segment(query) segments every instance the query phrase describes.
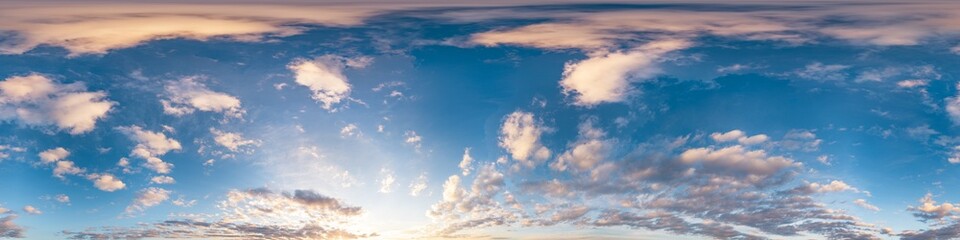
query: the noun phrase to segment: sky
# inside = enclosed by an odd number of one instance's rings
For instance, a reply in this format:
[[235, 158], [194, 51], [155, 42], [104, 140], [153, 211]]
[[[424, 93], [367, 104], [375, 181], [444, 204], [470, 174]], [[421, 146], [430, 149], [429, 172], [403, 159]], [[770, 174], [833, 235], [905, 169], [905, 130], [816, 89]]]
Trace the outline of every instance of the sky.
[[960, 26], [960, 3], [948, 1], [818, 1], [814, 2], [700, 1], [678, 2], [636, 1], [294, 1], [3, 1], [0, 11], [0, 238], [53, 239], [823, 239], [960, 239], [960, 193], [950, 190], [960, 186]]

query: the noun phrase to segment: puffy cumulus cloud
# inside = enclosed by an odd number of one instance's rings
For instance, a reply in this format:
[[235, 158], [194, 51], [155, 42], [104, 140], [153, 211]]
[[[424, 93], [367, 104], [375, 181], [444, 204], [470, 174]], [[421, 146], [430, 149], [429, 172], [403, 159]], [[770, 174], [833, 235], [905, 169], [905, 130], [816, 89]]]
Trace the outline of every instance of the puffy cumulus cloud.
[[137, 144], [131, 152], [131, 156], [137, 157], [145, 160], [144, 166], [161, 174], [166, 174], [170, 172], [174, 165], [166, 162], [158, 157], [170, 151], [182, 149], [181, 144], [176, 140], [168, 137], [163, 133], [144, 130], [141, 126], [129, 126], [117, 127], [117, 130], [125, 134]]
[[16, 120], [24, 124], [32, 126], [54, 126], [75, 135], [88, 132], [94, 129], [97, 121], [105, 117], [116, 103], [107, 100], [105, 92], [88, 92], [83, 82], [76, 82], [68, 84], [61, 84], [44, 75], [34, 73], [24, 76], [13, 76], [0, 81], [0, 120]]
[[147, 210], [149, 208], [160, 204], [165, 201], [169, 199], [171, 191], [164, 189], [155, 187], [151, 187], [139, 191], [137, 196], [130, 205], [127, 206], [125, 210], [126, 214], [130, 215]]
[[719, 143], [725, 142], [736, 141], [744, 145], [751, 145], [760, 144], [765, 142], [769, 140], [768, 136], [764, 134], [759, 134], [751, 136], [747, 136], [746, 133], [740, 130], [732, 130], [725, 133], [721, 133], [717, 132], [710, 134], [710, 138]]
[[350, 206], [337, 199], [308, 190], [299, 190], [279, 193], [268, 189], [251, 189], [249, 190], [231, 190], [217, 205], [220, 211], [214, 214], [195, 214], [199, 217], [188, 219], [175, 219], [153, 223], [147, 223], [134, 227], [102, 227], [79, 232], [67, 231], [62, 232], [71, 238], [86, 239], [166, 238], [269, 239], [349, 239], [374, 237], [378, 234], [363, 233], [350, 229], [357, 223], [352, 220], [363, 212], [361, 208]]
[[312, 92], [312, 98], [321, 103], [321, 107], [327, 110], [336, 111], [334, 104], [337, 104], [348, 98], [351, 90], [351, 86], [347, 77], [343, 74], [343, 70], [348, 67], [353, 68], [362, 68], [371, 63], [373, 58], [365, 57], [348, 58], [334, 55], [326, 55], [311, 59], [296, 59], [286, 66], [293, 71], [296, 83], [306, 87]]
[[40, 163], [43, 165], [53, 165], [53, 176], [64, 180], [66, 175], [80, 175], [85, 172], [85, 170], [76, 166], [74, 162], [66, 159], [71, 153], [62, 147], [51, 149], [49, 149], [39, 153]]
[[858, 189], [844, 182], [839, 180], [834, 180], [827, 184], [815, 183], [810, 183], [797, 187], [791, 191], [796, 191], [804, 194], [821, 193], [841, 192], [845, 191], [858, 193], [862, 192]]
[[472, 156], [470, 156], [470, 148], [464, 148], [464, 153], [460, 162], [457, 166], [461, 169], [462, 175], [466, 176], [470, 174], [473, 169], [473, 165], [472, 165], [474, 160]]
[[[689, 141], [689, 136], [672, 139], [656, 139], [640, 144], [630, 152], [622, 156], [608, 155], [592, 168], [562, 176], [506, 178], [496, 164], [482, 164], [471, 184], [466, 184], [459, 175], [450, 176], [445, 183], [442, 200], [433, 205], [427, 214], [436, 222], [429, 229], [436, 236], [477, 237], [470, 230], [497, 226], [533, 228], [556, 225], [571, 225], [577, 227], [625, 227], [686, 235], [690, 234], [721, 239], [774, 239], [801, 236], [819, 236], [835, 239], [876, 239], [880, 229], [840, 210], [836, 210], [817, 200], [817, 192], [852, 191], [853, 187], [841, 182], [813, 185], [817, 191], [798, 191], [794, 189], [810, 187], [801, 174], [810, 173], [800, 164], [779, 154], [741, 144], [723, 147], [697, 145], [703, 141]], [[589, 135], [600, 138], [600, 133], [587, 131]]]
[[188, 114], [198, 111], [222, 113], [229, 117], [242, 118], [245, 111], [241, 106], [241, 101], [237, 98], [228, 94], [211, 90], [203, 83], [204, 77], [200, 76], [188, 76], [176, 81], [171, 81], [164, 86], [165, 92], [165, 99], [160, 100], [165, 114], [180, 116]]
[[429, 230], [431, 235], [440, 236], [450, 236], [462, 230], [479, 227], [502, 226], [518, 221], [519, 213], [515, 210], [505, 209], [495, 197], [501, 194], [501, 190], [505, 187], [504, 175], [497, 170], [493, 164], [484, 164], [478, 171], [469, 189], [464, 189], [461, 185], [461, 179], [459, 175], [451, 175], [443, 185], [442, 199], [428, 210], [427, 215], [433, 219], [434, 223]]
[[214, 138], [214, 142], [218, 145], [223, 147], [233, 152], [237, 152], [252, 153], [253, 151], [252, 147], [260, 146], [262, 141], [254, 139], [245, 139], [241, 133], [227, 132], [221, 131], [214, 128], [210, 128], [209, 132], [210, 131]]
[[763, 150], [749, 150], [740, 145], [737, 145], [718, 149], [710, 148], [695, 148], [684, 151], [679, 157], [680, 162], [690, 165], [693, 164], [701, 164], [705, 166], [704, 171], [728, 171], [763, 177], [772, 175], [780, 172], [785, 169], [798, 166], [799, 164], [788, 158], [777, 156], [770, 156]]
[[369, 7], [337, 5], [233, 4], [167, 3], [122, 3], [48, 4], [23, 2], [7, 4], [0, 14], [5, 16], [4, 24], [0, 25], [0, 30], [13, 36], [0, 43], [0, 54], [19, 54], [41, 45], [59, 46], [69, 50], [71, 56], [86, 54], [103, 54], [110, 50], [132, 47], [150, 40], [180, 38], [204, 41], [214, 39], [251, 42], [273, 37], [290, 36], [305, 30], [296, 24], [349, 25], [360, 23], [364, 16], [371, 14], [374, 9]]
[[90, 174], [86, 177], [93, 182], [95, 187], [100, 190], [108, 192], [111, 192], [126, 188], [126, 184], [112, 174], [103, 173], [105, 174]]
[[539, 163], [544, 161], [551, 156], [551, 151], [541, 143], [541, 135], [550, 129], [543, 126], [542, 122], [531, 113], [520, 111], [515, 111], [505, 117], [500, 129], [499, 146], [506, 150], [511, 156], [511, 157], [527, 167], [532, 167]]
[[631, 83], [647, 80], [660, 73], [657, 63], [659, 58], [666, 53], [688, 47], [690, 43], [685, 40], [656, 40], [628, 51], [596, 52], [589, 54], [589, 58], [578, 62], [566, 64], [563, 73], [563, 77], [560, 83], [564, 93], [575, 97], [574, 104], [581, 106], [593, 106], [607, 102], [622, 102], [635, 90], [631, 87]]
[[75, 166], [74, 162], [64, 160], [66, 161], [57, 161], [54, 168], [53, 173], [55, 177], [63, 179], [65, 175], [78, 175], [84, 172], [85, 170]]
[[932, 194], [927, 193], [924, 197], [919, 200], [920, 204], [919, 206], [912, 206], [907, 209], [913, 211], [913, 215], [922, 221], [925, 222], [932, 220], [937, 221], [944, 221], [946, 217], [954, 216], [960, 211], [960, 207], [952, 203], [946, 202], [939, 205], [933, 198]]
[[38, 154], [40, 158], [42, 163], [47, 164], [55, 162], [64, 159], [70, 155], [70, 152], [65, 149], [61, 147], [57, 147], [59, 148], [49, 149], [44, 151]]
[[596, 119], [590, 118], [579, 125], [579, 135], [578, 140], [570, 144], [568, 150], [557, 157], [557, 161], [550, 165], [551, 168], [560, 171], [566, 171], [570, 166], [572, 170], [583, 171], [592, 169], [604, 159], [606, 159], [615, 144], [615, 140], [604, 139], [607, 133], [600, 129], [594, 128]]
[[176, 182], [174, 178], [167, 176], [155, 176], [150, 179], [150, 182], [154, 184], [172, 184]]

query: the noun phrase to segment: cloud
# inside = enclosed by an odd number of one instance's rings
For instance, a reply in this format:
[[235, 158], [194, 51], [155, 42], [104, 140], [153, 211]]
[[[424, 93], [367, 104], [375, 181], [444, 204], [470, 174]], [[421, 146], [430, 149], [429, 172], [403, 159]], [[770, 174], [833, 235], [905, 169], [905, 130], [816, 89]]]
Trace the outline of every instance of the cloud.
[[118, 130], [126, 135], [137, 144], [132, 151], [130, 155], [147, 160], [144, 164], [146, 167], [160, 174], [166, 174], [170, 172], [174, 165], [166, 162], [158, 158], [170, 151], [181, 149], [181, 144], [174, 139], [167, 137], [164, 133], [145, 130], [139, 126], [127, 126], [117, 127]]
[[105, 92], [87, 92], [84, 82], [76, 82], [68, 84], [57, 83], [45, 75], [33, 73], [25, 76], [13, 76], [0, 81], [0, 120], [17, 120], [24, 124], [32, 126], [55, 126], [74, 135], [88, 132], [94, 129], [97, 121], [106, 117], [107, 114], [116, 103], [107, 100]]
[[[9, 211], [0, 211], [0, 229], [0, 237], [7, 238], [24, 238], [26, 230], [22, 227], [13, 222], [19, 215], [11, 214]], [[0, 210], [4, 210], [6, 209], [0, 208]]]
[[150, 179], [150, 182], [154, 184], [173, 184], [176, 182], [174, 178], [167, 176], [155, 176]]
[[[960, 88], [958, 88], [957, 96], [945, 98], [946, 105], [945, 103], [945, 109], [949, 116], [951, 121], [956, 125], [960, 125]], [[956, 86], [960, 87], [960, 83]]]
[[719, 133], [717, 132], [710, 134], [711, 139], [712, 139], [716, 142], [721, 143], [725, 142], [736, 141], [741, 144], [748, 145], [753, 145], [763, 143], [770, 139], [768, 136], [763, 134], [759, 134], [751, 136], [747, 136], [746, 133], [740, 130], [732, 130], [725, 133]]
[[259, 146], [262, 142], [260, 140], [252, 139], [245, 139], [240, 133], [226, 132], [221, 131], [211, 127], [209, 131], [214, 135], [214, 140], [216, 144], [226, 148], [232, 152], [236, 152], [253, 153], [251, 147]]
[[341, 129], [340, 134], [341, 138], [357, 137], [361, 137], [362, 133], [355, 124], [351, 123], [349, 124], [348, 124], [342, 128]]
[[846, 79], [848, 75], [843, 71], [851, 67], [846, 65], [834, 64], [829, 65], [818, 62], [814, 62], [807, 65], [802, 69], [797, 70], [793, 73], [798, 77], [804, 79], [824, 82], [829, 81], [842, 81]]
[[0, 42], [0, 54], [19, 54], [42, 45], [60, 46], [68, 50], [71, 56], [87, 54], [103, 54], [110, 50], [133, 47], [150, 40], [181, 38], [203, 41], [210, 40], [225, 40], [249, 42], [261, 41], [265, 38], [288, 36], [300, 33], [305, 30], [296, 24], [343, 25], [359, 24], [362, 19], [372, 13], [373, 8], [353, 6], [262, 4], [233, 4], [169, 3], [92, 3], [72, 4], [12, 3], [0, 11], [5, 18], [5, 24], [0, 27], [0, 31], [13, 32], [13, 39]]
[[295, 74], [295, 82], [300, 85], [307, 87], [312, 93], [312, 98], [321, 103], [321, 108], [335, 112], [334, 105], [348, 98], [351, 90], [351, 85], [343, 72], [346, 67], [357, 68], [362, 68], [369, 64], [373, 59], [366, 57], [348, 58], [340, 56], [330, 55], [325, 55], [312, 59], [296, 59], [286, 66]]
[[[478, 237], [472, 229], [519, 226], [526, 228], [566, 224], [576, 227], [613, 227], [620, 226], [647, 230], [666, 231], [673, 234], [689, 234], [722, 239], [733, 238], [773, 239], [794, 236], [822, 236], [826, 238], [855, 239], [875, 239], [879, 229], [839, 210], [831, 209], [815, 198], [818, 192], [859, 191], [841, 181], [822, 184], [798, 183], [806, 169], [790, 158], [748, 145], [737, 144], [725, 147], [699, 146], [682, 138], [655, 140], [638, 145], [625, 156], [607, 155], [593, 167], [558, 178], [526, 175], [522, 178], [506, 179], [495, 164], [483, 164], [472, 184], [465, 188], [459, 175], [450, 176], [444, 185], [443, 197], [427, 213], [436, 223], [428, 228], [436, 236]], [[582, 131], [581, 135], [599, 137], [603, 135], [596, 131]], [[798, 131], [790, 137], [809, 138], [816, 137]], [[520, 188], [515, 192], [510, 189], [511, 185]]]
[[462, 158], [459, 164], [458, 165], [461, 170], [462, 174], [462, 175], [466, 176], [470, 174], [473, 168], [472, 164], [474, 160], [470, 155], [470, 148], [465, 148], [464, 151]]
[[579, 127], [579, 135], [577, 141], [568, 144], [569, 149], [557, 157], [557, 161], [549, 166], [557, 171], [563, 171], [567, 170], [569, 165], [572, 170], [581, 171], [592, 169], [602, 161], [613, 150], [614, 140], [604, 139], [607, 133], [602, 130], [593, 127], [596, 121], [593, 117], [581, 123]]
[[39, 215], [43, 214], [43, 212], [31, 205], [27, 205], [23, 207], [23, 211], [29, 214], [35, 215]]
[[66, 203], [69, 204], [70, 202], [70, 197], [64, 194], [59, 194], [55, 196], [55, 200], [58, 202], [62, 203]]
[[867, 202], [866, 200], [862, 199], [856, 199], [852, 202], [856, 205], [865, 209], [873, 211], [879, 211], [881, 210], [877, 207]]
[[105, 174], [91, 174], [87, 176], [88, 179], [94, 182], [94, 186], [98, 189], [108, 192], [112, 192], [118, 190], [123, 189], [127, 186], [122, 181], [111, 174], [103, 173]]
[[422, 192], [426, 190], [428, 186], [428, 179], [426, 173], [421, 173], [415, 180], [410, 183], [410, 195], [415, 197], [419, 196], [423, 193]]
[[670, 40], [656, 40], [627, 51], [601, 52], [590, 53], [588, 59], [573, 63], [566, 63], [563, 73], [563, 78], [560, 83], [564, 93], [575, 97], [574, 104], [580, 106], [593, 106], [607, 102], [623, 102], [634, 91], [630, 84], [650, 79], [660, 73], [657, 63], [658, 59], [669, 52], [686, 48], [691, 44], [685, 40], [668, 39]]
[[74, 162], [65, 160], [63, 161], [57, 161], [54, 168], [53, 173], [55, 177], [63, 179], [65, 175], [78, 175], [84, 172], [85, 170], [75, 166]]
[[203, 83], [204, 77], [200, 76], [188, 76], [176, 81], [169, 82], [164, 86], [166, 98], [161, 100], [164, 112], [171, 115], [180, 116], [192, 113], [198, 111], [222, 113], [229, 117], [238, 118], [242, 118], [245, 112], [241, 105], [241, 101], [235, 97], [225, 93], [212, 91]]
[[169, 199], [169, 195], [171, 191], [165, 189], [154, 187], [149, 187], [138, 192], [138, 194], [131, 204], [126, 207], [125, 213], [132, 216], [135, 213], [142, 212], [146, 210], [151, 207], [158, 205], [163, 202]]
[[404, 134], [404, 142], [409, 145], [413, 146], [418, 152], [421, 148], [422, 136], [418, 135], [416, 131], [406, 131]]
[[230, 190], [217, 205], [220, 211], [213, 214], [194, 214], [201, 217], [189, 219], [173, 219], [160, 222], [141, 224], [135, 227], [105, 227], [85, 230], [80, 232], [64, 231], [63, 233], [72, 238], [86, 239], [163, 238], [181, 238], [270, 239], [351, 239], [377, 236], [376, 234], [362, 233], [351, 229], [352, 219], [362, 213], [362, 208], [350, 206], [337, 199], [308, 190], [296, 190], [292, 193], [286, 192], [277, 193], [268, 189], [262, 189]]
[[925, 222], [931, 221], [931, 220], [940, 222], [945, 220], [945, 218], [952, 216], [960, 212], [960, 207], [952, 203], [946, 202], [941, 204], [937, 204], [937, 201], [933, 200], [933, 195], [928, 193], [918, 201], [922, 204], [915, 207], [911, 206], [907, 210], [912, 211], [914, 216]]
[[547, 129], [542, 124], [540, 120], [534, 118], [532, 113], [520, 111], [515, 111], [505, 117], [500, 129], [499, 145], [511, 155], [513, 159], [528, 167], [532, 167], [550, 157], [551, 151], [540, 143], [541, 136]]
[[386, 168], [382, 168], [380, 171], [380, 181], [379, 179], [380, 187], [379, 192], [384, 193], [389, 193], [393, 191], [394, 184], [396, 180], [393, 171]]
[[795, 167], [799, 165], [790, 159], [778, 156], [770, 156], [763, 150], [748, 150], [739, 145], [719, 149], [709, 148], [695, 148], [684, 151], [679, 158], [681, 162], [688, 165], [698, 163], [708, 167], [705, 171], [728, 171], [758, 176], [769, 176], [787, 168]]
[[65, 149], [61, 147], [57, 147], [59, 148], [49, 149], [44, 151], [38, 154], [40, 158], [42, 163], [47, 164], [55, 162], [64, 159], [71, 154]]

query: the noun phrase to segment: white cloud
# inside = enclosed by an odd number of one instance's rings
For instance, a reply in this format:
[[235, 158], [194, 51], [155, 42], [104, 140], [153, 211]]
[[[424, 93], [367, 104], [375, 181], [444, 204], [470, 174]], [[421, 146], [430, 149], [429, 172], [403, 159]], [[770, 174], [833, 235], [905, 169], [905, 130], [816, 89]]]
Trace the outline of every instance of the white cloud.
[[880, 209], [876, 206], [869, 203], [866, 200], [862, 199], [857, 199], [853, 201], [854, 204], [865, 209], [873, 211], [879, 211]]
[[351, 123], [349, 124], [348, 124], [342, 128], [341, 129], [340, 134], [341, 138], [355, 137], [359, 137], [363, 135], [355, 124]]
[[907, 209], [913, 211], [915, 216], [925, 221], [931, 220], [942, 221], [947, 217], [955, 216], [960, 211], [960, 207], [955, 204], [947, 202], [939, 204], [933, 198], [932, 194], [928, 193], [918, 201], [922, 204], [916, 207], [912, 206]]
[[512, 158], [529, 167], [533, 167], [535, 164], [543, 161], [550, 157], [551, 151], [540, 143], [540, 139], [542, 134], [547, 130], [539, 120], [535, 119], [533, 114], [520, 111], [516, 111], [506, 116], [500, 129], [499, 146], [511, 154]]
[[428, 179], [426, 173], [421, 173], [410, 185], [410, 195], [413, 196], [419, 196], [423, 193], [422, 192], [426, 190], [428, 186]]
[[34, 73], [26, 76], [12, 76], [0, 82], [0, 120], [7, 120], [14, 119], [31, 126], [46, 126], [53, 125], [74, 135], [84, 133], [93, 130], [97, 121], [105, 117], [116, 103], [106, 100], [106, 94], [102, 92], [88, 92], [83, 82], [64, 84], [57, 83], [46, 76]]
[[382, 168], [380, 171], [380, 178], [379, 182], [380, 186], [379, 192], [384, 193], [389, 193], [393, 191], [395, 181], [396, 181], [393, 171], [390, 170], [386, 168]]
[[736, 140], [745, 136], [744, 132], [740, 130], [731, 130], [731, 131], [724, 133], [712, 133], [710, 136], [714, 141], [719, 142], [725, 142], [732, 141]]
[[177, 81], [168, 82], [165, 87], [165, 94], [166, 98], [161, 101], [164, 111], [164, 113], [179, 116], [189, 114], [198, 111], [223, 113], [227, 116], [241, 119], [245, 111], [241, 106], [241, 101], [235, 97], [225, 93], [212, 91], [202, 82], [204, 78], [200, 76], [189, 76], [184, 77]]
[[960, 55], [960, 45], [956, 45], [958, 46], [955, 46], [951, 48], [950, 49], [950, 50], [952, 53]]
[[47, 164], [55, 162], [64, 159], [70, 155], [70, 152], [65, 149], [61, 147], [52, 149], [46, 150], [38, 154], [40, 158], [42, 163]]
[[23, 207], [24, 212], [34, 215], [41, 215], [43, 212], [31, 205], [27, 205]]
[[953, 147], [949, 157], [948, 158], [948, 162], [952, 164], [960, 164], [960, 145]]
[[580, 124], [579, 129], [579, 135], [577, 141], [569, 144], [569, 150], [558, 156], [557, 161], [550, 165], [550, 167], [559, 171], [563, 171], [567, 170], [568, 166], [572, 166], [576, 170], [583, 171], [592, 169], [603, 161], [612, 150], [614, 144], [613, 140], [602, 139], [607, 135], [605, 131], [592, 127], [596, 119], [590, 119]]
[[0, 27], [0, 31], [16, 31], [17, 41], [10, 41], [0, 44], [0, 54], [19, 54], [41, 45], [64, 46], [73, 56], [85, 54], [103, 54], [110, 50], [133, 47], [150, 40], [180, 38], [204, 41], [214, 39], [251, 42], [260, 41], [265, 37], [295, 35], [305, 30], [293, 24], [350, 25], [358, 23], [372, 12], [374, 8], [353, 6], [265, 4], [247, 4], [153, 3], [94, 3], [36, 4], [23, 2], [6, 4], [4, 9], [0, 9], [0, 15], [5, 16], [5, 24]]
[[78, 175], [84, 172], [85, 170], [75, 166], [74, 162], [66, 160], [61, 161], [57, 161], [54, 168], [53, 173], [54, 176], [63, 179], [65, 175]]
[[779, 156], [768, 156], [764, 150], [746, 150], [742, 145], [737, 145], [719, 149], [707, 148], [695, 148], [684, 151], [680, 156], [680, 161], [686, 164], [701, 163], [706, 167], [704, 170], [711, 171], [715, 170], [720, 171], [726, 171], [739, 172], [759, 176], [768, 176], [778, 172], [783, 169], [799, 165], [790, 159]]
[[313, 99], [321, 103], [321, 107], [327, 110], [334, 111], [334, 105], [348, 98], [351, 90], [351, 86], [343, 71], [346, 67], [359, 68], [364, 67], [370, 63], [371, 59], [367, 57], [349, 58], [332, 55], [324, 55], [311, 60], [307, 59], [297, 59], [287, 65], [287, 68], [294, 72], [296, 83], [306, 87], [311, 90]]
[[259, 146], [261, 143], [261, 141], [253, 139], [245, 139], [240, 133], [226, 132], [221, 131], [214, 128], [210, 128], [210, 132], [214, 135], [214, 141], [219, 145], [228, 149], [233, 152], [244, 152], [249, 153], [253, 150], [247, 148], [250, 147]]
[[414, 146], [414, 148], [418, 151], [421, 149], [422, 145], [421, 146], [422, 139], [423, 138], [414, 131], [406, 131], [404, 135], [404, 142], [409, 145]]
[[164, 133], [145, 130], [138, 126], [125, 126], [116, 128], [138, 144], [132, 149], [131, 155], [146, 160], [145, 166], [150, 169], [161, 174], [166, 174], [170, 172], [173, 165], [158, 158], [170, 151], [181, 149], [181, 144], [174, 139], [167, 137]]
[[94, 182], [94, 186], [98, 189], [108, 192], [112, 192], [118, 190], [123, 189], [127, 186], [122, 181], [111, 174], [103, 173], [105, 174], [91, 174], [87, 176], [88, 179]]
[[463, 175], [465, 176], [469, 175], [473, 168], [472, 163], [474, 159], [470, 155], [470, 148], [464, 148], [464, 153], [460, 162], [458, 166], [461, 170]]
[[567, 63], [564, 68], [563, 77], [560, 83], [564, 93], [574, 95], [575, 100], [574, 104], [581, 106], [593, 106], [607, 102], [622, 102], [635, 90], [631, 87], [632, 83], [647, 80], [661, 73], [656, 63], [661, 56], [669, 52], [686, 48], [690, 46], [690, 41], [670, 39], [668, 40], [657, 40], [627, 51], [620, 51], [608, 52], [604, 51], [591, 53], [588, 59], [573, 63]]
[[150, 179], [150, 182], [154, 184], [173, 184], [176, 182], [174, 178], [167, 176], [155, 176]]
[[151, 207], [155, 206], [169, 199], [170, 191], [165, 189], [154, 187], [150, 187], [140, 191], [137, 196], [129, 206], [124, 211], [129, 215], [131, 215], [138, 212], [142, 212], [146, 210]]

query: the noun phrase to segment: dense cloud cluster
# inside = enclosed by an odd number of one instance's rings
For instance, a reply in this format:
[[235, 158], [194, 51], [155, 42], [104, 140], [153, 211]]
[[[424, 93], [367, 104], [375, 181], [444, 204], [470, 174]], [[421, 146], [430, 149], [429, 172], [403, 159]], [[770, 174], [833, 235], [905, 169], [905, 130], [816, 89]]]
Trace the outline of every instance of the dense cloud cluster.
[[[608, 151], [590, 151], [582, 149], [593, 139], [603, 139], [603, 131], [591, 128], [591, 119], [581, 124], [580, 140], [569, 146], [570, 151], [553, 160], [553, 171], [564, 172], [567, 168], [555, 167], [569, 165], [576, 170], [552, 179], [514, 179], [518, 191], [512, 191], [495, 163], [486, 163], [468, 189], [463, 189], [461, 176], [451, 176], [444, 185], [443, 199], [428, 212], [440, 224], [435, 234], [442, 236], [456, 236], [471, 229], [494, 226], [550, 226], [563, 223], [581, 226], [613, 227], [618, 226], [649, 230], [660, 230], [678, 234], [702, 235], [720, 239], [735, 238], [763, 239], [787, 236], [819, 235], [841, 239], [874, 239], [881, 233], [878, 228], [840, 210], [833, 209], [816, 199], [815, 195], [844, 191], [857, 193], [861, 191], [841, 181], [825, 183], [803, 183], [797, 176], [805, 170], [802, 164], [784, 156], [772, 155], [768, 151], [781, 151], [784, 147], [757, 147], [758, 139], [768, 140], [764, 134], [752, 140], [739, 130], [726, 133], [715, 133], [709, 137], [717, 144], [697, 145], [709, 142], [701, 135], [692, 140], [690, 136], [641, 144], [628, 154], [618, 157], [611, 156]], [[759, 232], [742, 232], [745, 227]], [[617, 144], [608, 140], [607, 145]]]
[[[218, 205], [220, 213], [186, 219], [169, 220], [155, 223], [145, 224], [135, 227], [106, 227], [81, 231], [65, 231], [62, 233], [71, 239], [187, 238], [249, 239], [253, 238], [272, 239], [350, 239], [377, 236], [370, 233], [360, 233], [352, 231], [347, 223], [349, 219], [362, 214], [361, 208], [347, 205], [339, 200], [308, 190], [296, 190], [292, 192], [277, 192], [261, 188], [246, 190], [234, 190], [227, 193]], [[141, 192], [131, 210], [136, 210], [155, 205], [168, 199], [169, 191], [157, 188], [149, 188]]]
[[116, 103], [106, 99], [106, 93], [98, 91], [94, 92], [88, 91], [83, 81], [66, 84], [56, 82], [48, 76], [33, 73], [28, 75], [10, 77], [0, 81], [0, 120], [16, 120], [24, 124], [34, 126], [54, 126], [75, 135], [85, 133], [93, 130], [97, 121], [106, 117], [107, 114]]

